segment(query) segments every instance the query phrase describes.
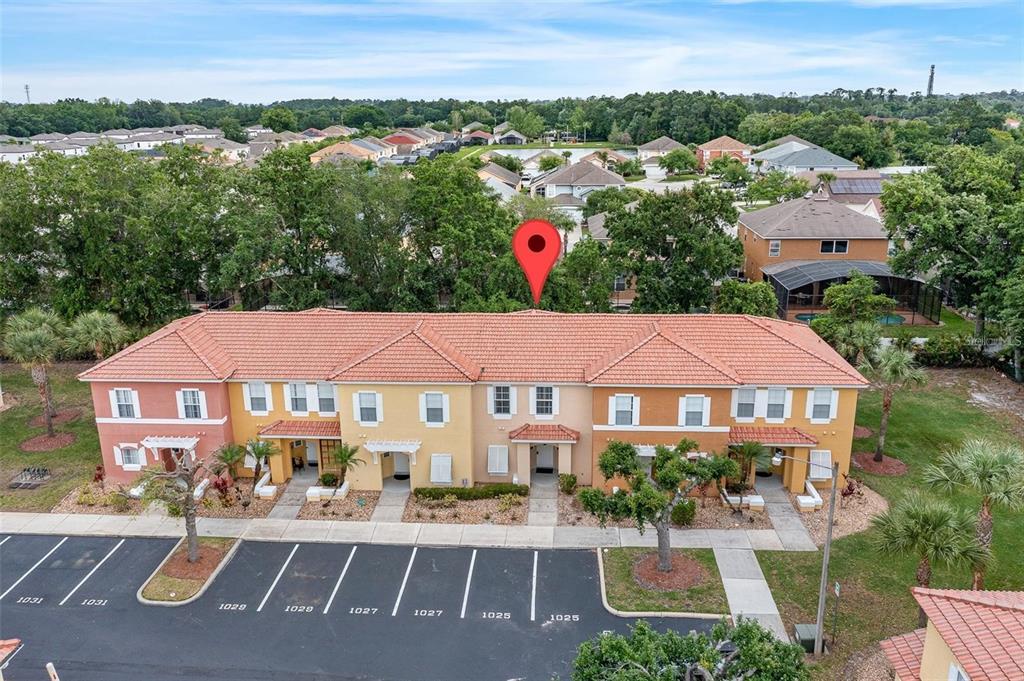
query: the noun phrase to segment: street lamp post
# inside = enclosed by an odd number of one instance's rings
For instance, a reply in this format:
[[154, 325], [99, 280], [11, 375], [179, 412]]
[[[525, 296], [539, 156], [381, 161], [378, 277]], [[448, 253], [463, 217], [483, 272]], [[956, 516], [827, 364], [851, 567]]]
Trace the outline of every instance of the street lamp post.
[[[839, 464], [835, 462], [831, 468], [832, 482], [826, 539], [823, 552], [823, 560], [820, 580], [815, 633], [814, 655], [819, 656], [823, 653], [823, 637], [825, 610], [831, 547], [832, 541], [834, 514], [839, 473]], [[775, 454], [772, 459], [773, 466], [781, 465], [783, 458], [802, 462], [802, 460], [788, 455]], [[808, 465], [824, 468], [824, 466], [808, 461]]]

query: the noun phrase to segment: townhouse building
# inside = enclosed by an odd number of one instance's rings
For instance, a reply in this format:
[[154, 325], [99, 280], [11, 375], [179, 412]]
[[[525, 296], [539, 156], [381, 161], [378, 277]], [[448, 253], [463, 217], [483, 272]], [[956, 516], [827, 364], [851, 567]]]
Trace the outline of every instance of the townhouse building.
[[[536, 474], [574, 473], [582, 485], [604, 485], [596, 460], [613, 439], [634, 443], [642, 457], [653, 457], [656, 444], [674, 445], [685, 437], [698, 443], [693, 455], [724, 451], [729, 445], [754, 440], [789, 456], [775, 471], [793, 492], [803, 492], [806, 483], [828, 486], [832, 461], [848, 472], [856, 401], [867, 381], [805, 325], [741, 315], [573, 315], [532, 310], [507, 314], [441, 314], [365, 313], [319, 309], [302, 312], [208, 312], [177, 320], [79, 375], [91, 388], [105, 468], [110, 479], [130, 482], [145, 465], [171, 465], [171, 455], [186, 450], [205, 458], [227, 443], [270, 440], [278, 449], [268, 462], [273, 482], [287, 481], [297, 463], [330, 470], [340, 444], [358, 445], [363, 464], [349, 470], [347, 478], [355, 489], [380, 490], [387, 479], [406, 480], [411, 487], [506, 482], [529, 484]], [[250, 475], [256, 462], [250, 456], [245, 463]]]

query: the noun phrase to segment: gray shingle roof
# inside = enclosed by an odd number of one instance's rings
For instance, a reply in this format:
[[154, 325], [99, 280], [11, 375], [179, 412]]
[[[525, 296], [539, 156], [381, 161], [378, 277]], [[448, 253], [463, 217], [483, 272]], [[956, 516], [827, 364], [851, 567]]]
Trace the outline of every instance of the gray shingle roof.
[[675, 140], [666, 136], [662, 136], [658, 138], [640, 146], [638, 149], [648, 151], [668, 151], [685, 146]]
[[521, 182], [521, 178], [519, 174], [505, 168], [490, 161], [477, 172], [483, 172], [495, 177], [508, 185], [515, 187]]
[[[554, 171], [541, 179], [540, 184], [583, 186], [596, 186], [625, 185], [625, 180], [619, 175], [588, 162], [581, 161], [569, 166]], [[538, 184], [535, 179], [534, 184]]]
[[881, 222], [820, 194], [809, 198], [800, 198], [740, 215], [739, 222], [763, 238], [769, 239], [803, 238], [841, 238], [888, 239], [887, 233]]
[[843, 167], [851, 169], [857, 169], [858, 165], [852, 161], [845, 159], [822, 148], [814, 147], [798, 150], [770, 160], [770, 163], [781, 167], [802, 168]]

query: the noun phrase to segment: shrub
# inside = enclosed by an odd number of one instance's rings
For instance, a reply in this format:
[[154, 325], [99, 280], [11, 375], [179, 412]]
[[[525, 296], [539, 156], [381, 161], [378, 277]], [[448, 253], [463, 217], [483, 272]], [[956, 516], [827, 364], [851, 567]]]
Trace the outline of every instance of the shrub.
[[167, 503], [166, 506], [167, 512], [169, 517], [182, 517], [184, 514], [184, 512], [180, 505], [173, 503]]
[[98, 500], [91, 486], [87, 485], [84, 485], [79, 488], [77, 500], [79, 504], [87, 506], [95, 506]]
[[519, 485], [508, 483], [494, 483], [475, 487], [420, 487], [414, 489], [413, 494], [418, 500], [440, 500], [450, 495], [459, 500], [470, 500], [494, 498], [507, 494], [524, 497], [529, 494], [529, 487], [525, 485]]
[[522, 497], [512, 494], [504, 494], [498, 497], [498, 501], [497, 508], [499, 512], [506, 512], [512, 510], [514, 507], [521, 506], [523, 502]]
[[694, 520], [696, 512], [696, 504], [692, 498], [682, 499], [672, 510], [671, 515], [671, 520], [674, 525], [681, 526], [687, 526], [692, 524]]
[[320, 475], [319, 480], [319, 485], [327, 487], [333, 487], [338, 484], [339, 478], [336, 474], [327, 472]]
[[974, 337], [964, 334], [938, 334], [928, 338], [916, 355], [917, 360], [924, 366], [943, 367], [982, 367], [988, 365], [988, 361], [984, 354], [982, 346]]
[[105, 476], [105, 471], [103, 465], [97, 465], [94, 472], [93, 479], [93, 483], [103, 483]]
[[577, 477], [575, 474], [567, 473], [563, 473], [558, 476], [559, 489], [563, 494], [570, 495], [574, 494], [577, 486]]
[[130, 507], [129, 499], [124, 493], [114, 491], [107, 494], [104, 501], [104, 505], [109, 507], [118, 512], [126, 512]]
[[231, 486], [228, 480], [222, 477], [215, 477], [212, 482], [213, 487], [220, 496], [222, 500], [227, 499]]

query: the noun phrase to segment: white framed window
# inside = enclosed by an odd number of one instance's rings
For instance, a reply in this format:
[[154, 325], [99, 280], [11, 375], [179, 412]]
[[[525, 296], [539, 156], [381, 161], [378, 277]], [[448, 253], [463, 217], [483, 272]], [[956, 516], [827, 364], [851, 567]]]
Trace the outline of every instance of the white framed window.
[[634, 395], [614, 395], [614, 404], [613, 425], [633, 425], [633, 407]]
[[838, 396], [835, 390], [831, 388], [814, 388], [808, 392], [807, 409], [806, 417], [810, 419], [812, 423], [827, 423], [836, 417]]
[[353, 417], [360, 425], [367, 426], [375, 426], [383, 420], [383, 408], [381, 394], [376, 392], [362, 391], [353, 394]]
[[255, 415], [267, 415], [272, 408], [272, 397], [267, 383], [260, 381], [252, 381], [243, 385], [243, 396], [246, 410]]
[[779, 257], [781, 252], [781, 240], [770, 240], [769, 244], [768, 257]]
[[511, 416], [512, 412], [512, 386], [502, 385], [492, 387], [492, 397], [491, 401], [492, 407], [492, 413], [496, 416]]
[[823, 254], [846, 254], [848, 251], [848, 240], [821, 240], [820, 252]]
[[702, 395], [688, 395], [683, 398], [684, 403], [683, 418], [681, 425], [689, 427], [698, 427], [706, 425], [705, 418], [705, 406], [706, 398]]
[[431, 427], [440, 427], [449, 421], [449, 398], [447, 394], [439, 392], [425, 392], [420, 395], [419, 403], [420, 411], [420, 421]]
[[139, 400], [137, 391], [131, 389], [117, 388], [110, 391], [111, 411], [112, 417], [129, 419], [140, 418]]
[[830, 450], [810, 450], [808, 473], [808, 479], [813, 480], [830, 480], [832, 476], [832, 458]]
[[780, 421], [786, 418], [788, 391], [783, 388], [769, 388], [767, 391], [766, 419], [770, 421]]
[[189, 420], [197, 420], [207, 418], [207, 413], [205, 395], [203, 392], [197, 389], [183, 389], [176, 392], [176, 398], [179, 418]]
[[141, 459], [139, 451], [137, 447], [126, 446], [121, 448], [122, 465], [127, 466], [141, 466]]
[[434, 484], [451, 484], [452, 480], [452, 456], [449, 454], [436, 454], [431, 454], [430, 482]]
[[538, 386], [535, 388], [534, 411], [535, 415], [542, 416], [550, 416], [554, 415], [554, 386]]
[[508, 475], [508, 455], [509, 447], [506, 445], [489, 445], [488, 449], [487, 468], [488, 474], [495, 475]]
[[970, 681], [969, 677], [963, 669], [955, 662], [950, 662], [947, 677], [947, 681]]
[[322, 415], [331, 415], [336, 413], [336, 404], [335, 385], [328, 383], [317, 383], [318, 405], [318, 412]]
[[129, 471], [138, 471], [146, 464], [145, 453], [136, 443], [122, 443], [113, 447], [115, 464]]
[[308, 393], [306, 384], [302, 383], [288, 383], [288, 389], [289, 411], [293, 414], [300, 415], [304, 415], [308, 414]]
[[740, 388], [736, 390], [736, 406], [735, 417], [738, 419], [753, 419], [755, 415], [755, 407], [757, 391], [755, 388]]

